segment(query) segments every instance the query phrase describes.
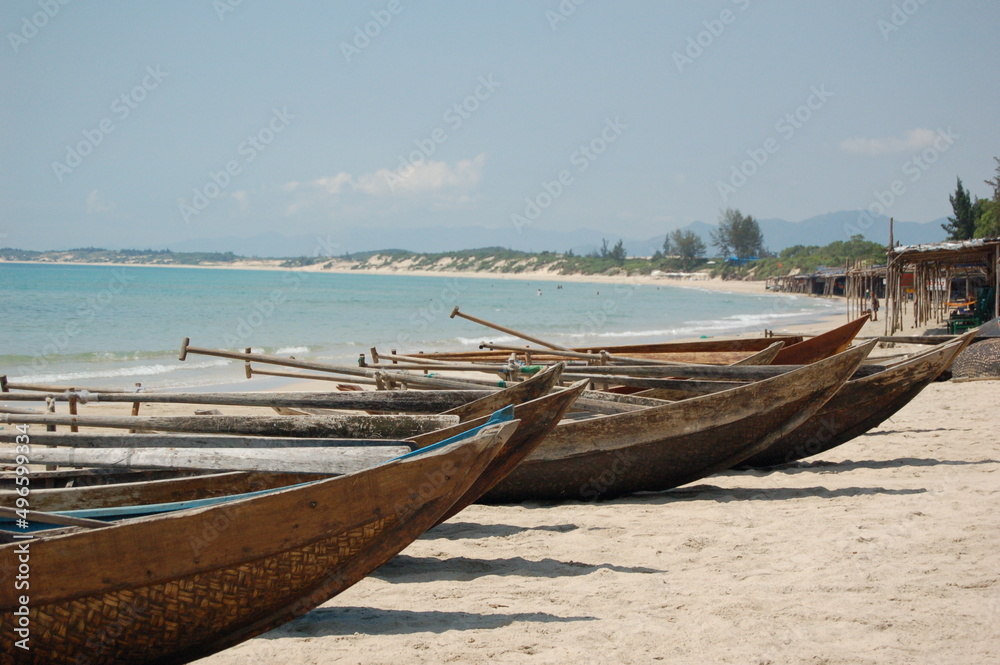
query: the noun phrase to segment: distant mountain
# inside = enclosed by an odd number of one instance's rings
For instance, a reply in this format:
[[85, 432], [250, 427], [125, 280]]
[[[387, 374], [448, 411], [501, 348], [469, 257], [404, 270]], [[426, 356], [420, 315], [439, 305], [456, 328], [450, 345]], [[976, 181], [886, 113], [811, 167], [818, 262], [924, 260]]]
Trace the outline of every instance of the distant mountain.
[[[317, 250], [326, 256], [393, 248], [423, 253], [461, 250], [495, 246], [530, 252], [554, 251], [565, 252], [571, 249], [578, 254], [586, 254], [600, 247], [603, 239], [612, 244], [622, 237], [617, 233], [585, 229], [558, 231], [529, 227], [519, 231], [513, 227], [491, 228], [476, 225], [459, 227], [429, 227], [410, 229], [361, 228], [333, 231], [327, 236], [315, 234], [288, 236], [273, 231], [249, 237], [227, 237], [183, 240], [158, 247], [179, 252], [229, 252], [248, 257], [288, 257], [317, 255]], [[865, 229], [864, 211], [841, 211], [817, 216], [798, 222], [776, 219], [759, 219], [766, 247], [775, 252], [794, 245], [825, 245], [837, 240], [846, 240], [859, 232], [871, 241], [888, 244], [889, 218], [877, 216]], [[924, 223], [895, 221], [893, 238], [903, 244], [938, 242], [946, 239], [941, 224], [947, 220], [942, 219]], [[645, 239], [622, 238], [629, 256], [648, 256], [663, 246], [664, 234]], [[681, 228], [697, 233], [711, 248], [710, 232], [716, 225], [696, 221]]]

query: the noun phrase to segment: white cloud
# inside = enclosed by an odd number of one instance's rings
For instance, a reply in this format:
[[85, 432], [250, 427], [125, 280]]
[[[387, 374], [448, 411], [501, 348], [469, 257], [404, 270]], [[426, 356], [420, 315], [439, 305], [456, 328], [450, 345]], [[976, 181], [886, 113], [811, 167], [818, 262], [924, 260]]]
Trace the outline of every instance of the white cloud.
[[932, 145], [937, 135], [933, 130], [925, 128], [916, 128], [908, 131], [903, 138], [894, 137], [886, 138], [873, 138], [855, 137], [841, 141], [840, 148], [845, 152], [875, 156], [908, 152], [912, 152], [926, 148]]
[[106, 202], [102, 199], [97, 190], [95, 189], [90, 192], [86, 199], [86, 210], [88, 214], [93, 214], [106, 213], [111, 211], [115, 208], [115, 204]]
[[432, 193], [448, 189], [472, 189], [480, 182], [486, 154], [481, 154], [473, 159], [460, 160], [453, 165], [439, 161], [429, 161], [416, 164], [397, 170], [383, 168], [371, 173], [361, 174], [357, 176], [344, 172], [303, 183], [291, 181], [284, 186], [285, 191], [296, 191], [307, 188], [320, 190], [331, 195], [338, 195], [348, 190], [371, 196], [381, 197], [398, 195]]
[[248, 205], [247, 192], [244, 190], [237, 190], [232, 193], [232, 197], [236, 202], [241, 210], [247, 209], [249, 204]]

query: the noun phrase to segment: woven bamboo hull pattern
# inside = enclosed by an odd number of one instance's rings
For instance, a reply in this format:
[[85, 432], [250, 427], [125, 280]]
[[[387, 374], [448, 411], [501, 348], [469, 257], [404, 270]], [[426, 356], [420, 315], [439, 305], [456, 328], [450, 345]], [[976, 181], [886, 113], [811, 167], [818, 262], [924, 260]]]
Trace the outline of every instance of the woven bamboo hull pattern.
[[[245, 640], [303, 614], [352, 585], [400, 551], [439, 519], [481, 474], [517, 425], [511, 423], [488, 428], [470, 440], [363, 471], [236, 502], [118, 523], [108, 527], [30, 540], [30, 651], [14, 647], [14, 612], [19, 603], [12, 584], [0, 588], [0, 634], [4, 635], [3, 661], [35, 665], [190, 662]], [[0, 546], [0, 566], [16, 561], [15, 544]]]

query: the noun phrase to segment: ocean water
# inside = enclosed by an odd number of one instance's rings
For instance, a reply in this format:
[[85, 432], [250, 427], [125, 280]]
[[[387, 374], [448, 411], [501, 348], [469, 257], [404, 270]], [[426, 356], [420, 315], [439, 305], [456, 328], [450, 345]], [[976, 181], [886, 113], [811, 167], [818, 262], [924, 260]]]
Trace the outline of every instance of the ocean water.
[[176, 357], [184, 336], [195, 346], [264, 352], [326, 362], [356, 364], [358, 355], [376, 346], [380, 352], [477, 348], [480, 341], [515, 342], [515, 338], [458, 318], [449, 318], [452, 307], [562, 345], [618, 344], [779, 329], [837, 311], [831, 301], [792, 295], [745, 295], [671, 286], [469, 278], [154, 267], [0, 264], [0, 372], [13, 381], [131, 389], [138, 381], [146, 388], [198, 388], [244, 383], [253, 390], [282, 382], [278, 379], [246, 381], [241, 362], [195, 355], [182, 362]]

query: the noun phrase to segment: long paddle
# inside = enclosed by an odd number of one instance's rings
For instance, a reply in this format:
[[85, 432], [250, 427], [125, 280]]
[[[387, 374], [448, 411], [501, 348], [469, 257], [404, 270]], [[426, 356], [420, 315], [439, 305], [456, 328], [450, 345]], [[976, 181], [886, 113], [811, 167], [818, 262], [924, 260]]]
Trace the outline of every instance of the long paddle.
[[554, 344], [498, 324], [481, 319], [477, 317], [460, 312], [459, 307], [456, 305], [450, 315], [450, 318], [457, 316], [504, 333], [510, 334], [527, 341], [535, 343], [550, 349], [568, 351], [567, 347]]

